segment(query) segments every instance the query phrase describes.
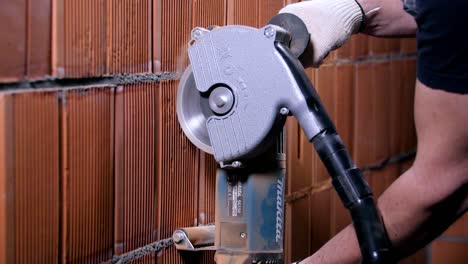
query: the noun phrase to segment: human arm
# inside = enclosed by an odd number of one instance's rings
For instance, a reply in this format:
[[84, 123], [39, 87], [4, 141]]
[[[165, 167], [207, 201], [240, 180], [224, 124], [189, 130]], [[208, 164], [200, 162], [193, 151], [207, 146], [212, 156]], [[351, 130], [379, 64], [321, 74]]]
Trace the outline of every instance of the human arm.
[[367, 16], [363, 33], [374, 36], [381, 37], [408, 37], [416, 35], [417, 25], [413, 16], [404, 11], [402, 0], [357, 0], [362, 7]]
[[401, 0], [357, 0], [319, 0], [311, 0], [289, 5], [282, 9], [279, 13], [291, 13], [302, 19], [307, 27], [311, 37], [311, 45], [312, 49], [311, 54], [310, 61], [307, 66], [311, 65], [317, 68], [329, 52], [341, 46], [349, 39], [351, 35], [361, 31], [374, 36], [385, 37], [411, 36], [415, 34], [417, 26], [414, 18], [403, 10], [403, 4]]
[[[413, 167], [396, 181], [380, 198], [378, 202], [386, 228], [393, 245], [393, 255], [398, 259], [410, 254], [436, 237], [468, 209], [468, 129], [465, 125], [468, 120], [466, 108], [468, 99], [466, 95], [453, 94], [436, 90], [442, 88], [459, 92], [466, 91], [466, 59], [465, 51], [466, 39], [458, 37], [463, 27], [464, 16], [454, 17], [452, 13], [441, 19], [440, 5], [429, 11], [436, 16], [427, 18], [437, 25], [427, 24], [419, 30], [426, 34], [419, 52], [418, 77], [423, 82], [418, 82], [416, 90], [415, 115], [418, 138], [418, 154]], [[378, 36], [404, 36], [413, 34], [417, 28], [413, 18], [404, 12], [400, 0], [374, 1], [361, 0], [360, 4], [368, 15], [364, 32]], [[316, 31], [310, 31], [312, 44], [319, 43], [317, 47], [329, 47], [322, 50], [318, 49], [319, 54], [325, 54], [348, 39], [351, 34], [356, 32], [356, 22], [345, 30], [339, 27], [328, 27], [316, 21], [337, 21], [350, 14], [359, 17], [359, 13], [351, 8], [345, 8], [346, 12], [337, 12], [328, 5], [318, 8], [318, 1], [314, 9], [314, 19], [305, 22], [311, 25], [318, 25]], [[300, 263], [359, 263], [360, 258], [359, 246], [352, 226], [348, 226], [311, 257]], [[338, 3], [347, 3], [353, 8], [352, 2], [344, 0]], [[320, 61], [314, 57], [315, 63], [319, 65]]]
[[[378, 206], [381, 212], [393, 249], [392, 254], [396, 259], [400, 259], [413, 253], [439, 235], [452, 223], [468, 209], [468, 127], [461, 125], [468, 121], [468, 112], [464, 110], [468, 102], [468, 96], [431, 89], [419, 81], [416, 88], [415, 111], [416, 127], [418, 138], [418, 154], [413, 166], [393, 183], [378, 200]], [[351, 224], [329, 241], [312, 256], [300, 262], [301, 264], [316, 263], [360, 263], [361, 259], [358, 242]]]

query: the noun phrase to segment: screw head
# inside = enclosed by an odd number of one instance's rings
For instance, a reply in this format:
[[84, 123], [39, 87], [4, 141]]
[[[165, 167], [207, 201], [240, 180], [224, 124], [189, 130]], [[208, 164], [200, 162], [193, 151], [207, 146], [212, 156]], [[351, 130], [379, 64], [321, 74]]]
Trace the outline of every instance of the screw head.
[[267, 38], [271, 38], [271, 37], [275, 36], [276, 30], [273, 28], [269, 26], [270, 27], [265, 28], [264, 33], [264, 34]]
[[283, 106], [280, 110], [280, 114], [285, 116], [289, 115], [289, 111], [290, 112], [288, 108], [284, 107]]
[[173, 238], [174, 243], [178, 244], [182, 242], [184, 239], [184, 234], [180, 231], [176, 231], [173, 235], [172, 240]]
[[192, 33], [192, 38], [196, 40], [197, 40], [201, 37], [203, 32], [202, 31], [201, 29], [197, 28], [193, 30]]
[[240, 237], [244, 239], [245, 237], [246, 239], [246, 233], [242, 232], [240, 233]]
[[236, 161], [232, 162], [232, 167], [235, 168], [240, 168], [242, 165], [243, 164], [239, 161]]

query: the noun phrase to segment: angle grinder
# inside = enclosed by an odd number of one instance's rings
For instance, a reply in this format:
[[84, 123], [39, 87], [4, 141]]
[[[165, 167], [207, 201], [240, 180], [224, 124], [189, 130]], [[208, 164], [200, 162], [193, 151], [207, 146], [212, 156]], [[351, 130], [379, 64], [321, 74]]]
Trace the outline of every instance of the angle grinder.
[[281, 14], [276, 16], [265, 26], [259, 29], [240, 25], [234, 25], [207, 29], [198, 27], [192, 30], [188, 52], [190, 64], [182, 75], [178, 89], [177, 102], [177, 115], [183, 131], [193, 144], [203, 151], [212, 154], [220, 165], [217, 176], [216, 205], [216, 221], [214, 239], [217, 263], [282, 263], [283, 246], [284, 192], [284, 143], [282, 131], [287, 117], [291, 115], [295, 116], [306, 135], [315, 148], [333, 180], [333, 184], [343, 203], [352, 216], [364, 263], [389, 263], [389, 243], [382, 221], [375, 204], [371, 190], [351, 158], [321, 102], [301, 63], [310, 50], [309, 33], [301, 20], [292, 14]]

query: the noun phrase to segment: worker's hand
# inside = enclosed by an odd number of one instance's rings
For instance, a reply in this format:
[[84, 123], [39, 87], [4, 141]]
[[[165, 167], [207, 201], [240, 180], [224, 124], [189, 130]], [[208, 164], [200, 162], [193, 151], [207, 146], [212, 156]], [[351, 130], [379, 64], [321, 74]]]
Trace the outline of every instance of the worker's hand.
[[319, 67], [329, 52], [340, 47], [349, 39], [351, 35], [358, 32], [362, 23], [364, 15], [360, 5], [354, 0], [312, 0], [288, 5], [281, 10], [280, 13], [290, 13], [295, 15], [302, 19], [306, 26], [310, 34], [310, 38], [312, 50], [309, 62], [306, 58], [305, 66]]

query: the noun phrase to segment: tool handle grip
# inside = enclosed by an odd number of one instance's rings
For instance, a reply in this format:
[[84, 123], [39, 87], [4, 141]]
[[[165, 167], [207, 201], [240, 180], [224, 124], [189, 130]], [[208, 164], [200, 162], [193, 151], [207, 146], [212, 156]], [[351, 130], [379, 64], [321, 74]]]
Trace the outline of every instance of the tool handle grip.
[[390, 258], [389, 252], [390, 248], [390, 242], [387, 236], [382, 219], [379, 213], [370, 188], [361, 173], [352, 160], [339, 135], [334, 131], [325, 131], [315, 136], [311, 141], [332, 178], [332, 182], [344, 205], [350, 212], [360, 247], [363, 260], [363, 263], [393, 263]]

